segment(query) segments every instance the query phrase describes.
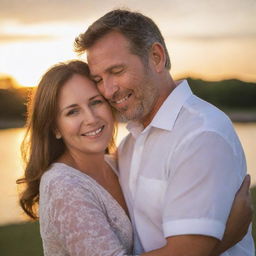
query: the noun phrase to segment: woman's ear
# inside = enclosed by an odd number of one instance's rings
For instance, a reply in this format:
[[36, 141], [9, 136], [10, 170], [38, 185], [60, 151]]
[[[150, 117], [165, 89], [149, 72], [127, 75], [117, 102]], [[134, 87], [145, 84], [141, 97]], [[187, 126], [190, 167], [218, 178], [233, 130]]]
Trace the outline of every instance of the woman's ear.
[[151, 48], [150, 57], [151, 60], [154, 66], [156, 71], [159, 73], [165, 69], [166, 57], [166, 55], [163, 46], [159, 43], [154, 43]]

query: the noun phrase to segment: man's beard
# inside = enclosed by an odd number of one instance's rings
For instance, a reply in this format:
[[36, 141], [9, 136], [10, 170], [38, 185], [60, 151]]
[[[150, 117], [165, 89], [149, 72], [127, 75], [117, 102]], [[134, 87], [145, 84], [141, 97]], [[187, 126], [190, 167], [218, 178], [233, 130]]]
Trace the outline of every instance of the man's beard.
[[143, 99], [139, 100], [139, 99], [135, 102], [138, 104], [134, 104], [129, 110], [128, 106], [122, 109], [117, 109], [113, 107], [113, 112], [117, 121], [120, 122], [136, 121], [140, 122], [149, 114], [152, 109], [157, 95], [157, 91], [147, 88], [148, 92], [144, 95], [148, 98], [147, 99]]
[[[135, 107], [137, 108], [133, 111], [127, 109], [122, 111], [123, 110], [118, 110], [114, 108], [113, 107], [113, 112], [115, 117], [118, 122], [138, 121], [140, 121], [141, 118], [143, 114], [143, 107], [140, 105]], [[131, 112], [133, 113], [128, 113]]]

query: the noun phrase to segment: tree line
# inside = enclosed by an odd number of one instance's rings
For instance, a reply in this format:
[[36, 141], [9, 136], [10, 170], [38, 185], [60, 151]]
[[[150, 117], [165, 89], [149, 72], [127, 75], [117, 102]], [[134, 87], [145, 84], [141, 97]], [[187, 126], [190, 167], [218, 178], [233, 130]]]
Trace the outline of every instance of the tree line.
[[[211, 103], [226, 112], [238, 111], [255, 112], [256, 115], [256, 83], [250, 83], [237, 80], [226, 80], [215, 82], [211, 82], [200, 80], [193, 79], [189, 78], [188, 82], [193, 92], [201, 98]], [[26, 104], [28, 96], [31, 94], [32, 88], [11, 88], [7, 89], [0, 89], [0, 120], [9, 119], [20, 119], [24, 120], [26, 115]]]

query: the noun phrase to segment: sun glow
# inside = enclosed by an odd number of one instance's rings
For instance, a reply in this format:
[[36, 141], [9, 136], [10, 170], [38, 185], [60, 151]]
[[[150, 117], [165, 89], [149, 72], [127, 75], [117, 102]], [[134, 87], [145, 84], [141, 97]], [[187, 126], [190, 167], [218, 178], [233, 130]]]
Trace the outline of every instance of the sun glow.
[[80, 27], [75, 24], [48, 24], [25, 26], [13, 22], [8, 25], [10, 26], [5, 25], [0, 27], [0, 32], [2, 32], [5, 38], [0, 45], [0, 72], [14, 77], [20, 86], [29, 87], [36, 86], [40, 78], [49, 67], [59, 62], [66, 61], [66, 60], [78, 58], [73, 51], [73, 44], [74, 38], [78, 35]]
[[[52, 41], [20, 42], [7, 44], [1, 46], [0, 51], [1, 60], [0, 61], [1, 72], [3, 72], [12, 75], [17, 80], [20, 85], [25, 86], [35, 86], [42, 75], [50, 66], [58, 62], [74, 58], [76, 57], [72, 50], [70, 46], [71, 45], [69, 41], [57, 40]], [[10, 60], [8, 56], [11, 51], [12, 55], [12, 59], [16, 61]]]
[[[35, 86], [42, 75], [48, 68], [58, 62], [64, 61], [70, 59], [76, 58], [70, 46], [71, 42], [63, 40], [55, 40], [53, 41], [21, 42], [13, 43], [5, 45], [0, 48], [0, 56], [4, 57], [0, 59], [0, 63], [1, 71], [5, 73], [9, 74], [15, 77], [15, 78], [21, 86]], [[15, 62], [11, 61], [8, 57], [8, 53], [12, 52], [12, 57]]]

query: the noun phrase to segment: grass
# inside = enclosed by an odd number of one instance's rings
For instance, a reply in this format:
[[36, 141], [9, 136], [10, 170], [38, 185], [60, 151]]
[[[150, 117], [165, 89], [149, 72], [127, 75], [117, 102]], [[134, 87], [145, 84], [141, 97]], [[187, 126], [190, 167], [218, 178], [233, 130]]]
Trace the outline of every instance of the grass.
[[14, 224], [0, 227], [0, 255], [3, 256], [43, 256], [42, 243], [39, 232], [39, 226], [38, 222], [29, 223]]
[[[43, 256], [42, 243], [39, 232], [39, 226], [38, 222], [31, 223], [14, 224], [0, 227], [0, 255], [3, 256]], [[256, 243], [256, 212], [254, 212], [253, 223], [253, 234], [254, 240]], [[256, 187], [251, 189], [252, 198], [255, 211], [256, 211]]]

